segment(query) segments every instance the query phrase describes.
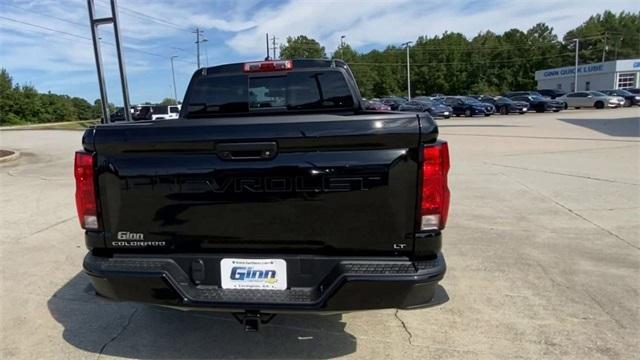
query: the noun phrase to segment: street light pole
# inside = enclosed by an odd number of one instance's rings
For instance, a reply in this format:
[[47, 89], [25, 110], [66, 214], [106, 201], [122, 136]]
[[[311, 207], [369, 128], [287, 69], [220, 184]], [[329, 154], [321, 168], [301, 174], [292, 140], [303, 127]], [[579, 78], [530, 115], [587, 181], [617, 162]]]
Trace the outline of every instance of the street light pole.
[[174, 100], [176, 104], [178, 103], [177, 94], [176, 84], [174, 66], [174, 58], [176, 58], [179, 56], [175, 55], [170, 57], [172, 74], [173, 83], [174, 99]]
[[578, 38], [574, 39], [575, 43], [576, 50], [575, 55], [575, 69], [574, 88], [574, 92], [578, 92], [578, 74], [579, 54], [579, 40]]
[[341, 60], [345, 60], [341, 58], [344, 56], [343, 52], [344, 44], [344, 40], [346, 36], [345, 35], [341, 35], [340, 40], [340, 56]]
[[411, 41], [401, 44], [406, 47], [407, 67], [407, 96], [408, 100], [411, 100], [411, 93], [410, 72], [410, 52], [409, 52]]
[[209, 65], [208, 58], [208, 52], [207, 47], [208, 39], [204, 38], [200, 41], [205, 45], [203, 45], [204, 49], [205, 59], [205, 64], [208, 68]]

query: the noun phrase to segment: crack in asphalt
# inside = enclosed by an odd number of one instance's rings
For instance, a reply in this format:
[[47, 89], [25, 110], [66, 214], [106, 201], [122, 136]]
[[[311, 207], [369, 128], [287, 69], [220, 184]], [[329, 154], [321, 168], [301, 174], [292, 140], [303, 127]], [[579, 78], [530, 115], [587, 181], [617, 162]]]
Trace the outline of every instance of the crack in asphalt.
[[582, 215], [573, 210], [567, 206], [552, 198], [534, 189], [520, 181], [501, 172], [497, 173], [519, 184], [523, 187], [532, 192], [547, 199], [552, 202], [556, 205], [564, 209], [568, 212], [577, 217], [585, 221], [599, 229], [605, 232], [636, 250], [640, 250], [640, 247], [639, 247], [625, 239], [608, 229], [594, 222]]
[[514, 157], [525, 156], [548, 155], [562, 154], [573, 153], [580, 153], [596, 151], [621, 149], [633, 147], [637, 147], [638, 145], [634, 144], [632, 145], [614, 146], [610, 147], [590, 148], [584, 149], [562, 150], [553, 151], [537, 152], [531, 152], [502, 155], [502, 157]]
[[103, 353], [107, 346], [117, 339], [117, 338], [123, 334], [125, 330], [129, 327], [134, 316], [138, 310], [138, 308], [135, 308], [129, 316], [126, 322], [119, 332], [104, 344], [101, 347], [98, 354], [97, 359], [100, 359]]
[[412, 341], [413, 335], [409, 329], [408, 328], [406, 324], [399, 316], [399, 309], [396, 309], [395, 313], [394, 314], [395, 318], [400, 322], [405, 332], [408, 336], [408, 342], [410, 345], [414, 345]]
[[19, 242], [32, 236], [36, 235], [52, 228], [72, 220], [77, 217], [73, 216], [68, 218], [67, 218], [46, 226], [34, 232], [27, 235], [21, 237], [13, 241], [18, 242]]
[[485, 137], [508, 138], [524, 138], [529, 139], [552, 140], [562, 140], [585, 141], [593, 141], [610, 142], [633, 143], [639, 143], [639, 140], [627, 140], [609, 139], [587, 138], [564, 137], [542, 136], [530, 136], [508, 135], [482, 134], [456, 133], [452, 133], [440, 132], [440, 135], [453, 136], [466, 136]]
[[591, 180], [629, 185], [636, 185], [634, 186], [640, 185], [639, 183], [633, 183], [614, 180], [604, 178], [600, 178], [582, 175], [578, 175], [559, 172], [547, 170], [535, 169], [510, 165], [506, 165], [489, 162], [484, 162], [487, 164], [500, 167], [511, 168], [523, 170], [528, 171], [544, 173], [549, 174], [573, 177]]
[[555, 285], [570, 291], [579, 291], [585, 294], [592, 302], [596, 304], [599, 309], [621, 329], [626, 329], [626, 327], [605, 308], [602, 303], [595, 298], [589, 291], [575, 287], [564, 284], [554, 278], [540, 262], [533, 260], [537, 264], [541, 271], [546, 277], [550, 281]]
[[599, 307], [601, 311], [605, 314], [613, 321], [622, 329], [626, 329], [626, 326], [625, 326], [606, 309], [601, 302], [596, 299], [591, 293], [585, 290], [584, 293]]

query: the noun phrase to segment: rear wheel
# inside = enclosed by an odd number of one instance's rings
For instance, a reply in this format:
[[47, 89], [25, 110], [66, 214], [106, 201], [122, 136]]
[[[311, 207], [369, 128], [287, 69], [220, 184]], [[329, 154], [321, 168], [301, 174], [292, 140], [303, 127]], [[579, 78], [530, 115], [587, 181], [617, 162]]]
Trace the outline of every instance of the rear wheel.
[[464, 112], [465, 117], [471, 117], [472, 115], [472, 113], [470, 109], [466, 109]]
[[574, 109], [580, 109], [580, 107], [574, 107]]
[[509, 112], [507, 107], [506, 106], [502, 106], [501, 108], [500, 106], [500, 111], [499, 111], [501, 115], [507, 115]]
[[449, 115], [444, 116], [445, 119], [448, 119], [452, 116]]
[[491, 114], [489, 113], [485, 113], [484, 116], [487, 117], [491, 116]]
[[603, 109], [604, 107], [604, 103], [602, 101], [598, 101], [594, 103], [594, 107], [597, 109]]
[[556, 113], [561, 111], [559, 109], [555, 109], [554, 111], [553, 109], [553, 112], [557, 112]]
[[543, 113], [546, 111], [542, 108], [537, 108], [535, 111], [538, 113]]
[[632, 105], [631, 100], [629, 99], [625, 99], [624, 106], [625, 107], [631, 107]]

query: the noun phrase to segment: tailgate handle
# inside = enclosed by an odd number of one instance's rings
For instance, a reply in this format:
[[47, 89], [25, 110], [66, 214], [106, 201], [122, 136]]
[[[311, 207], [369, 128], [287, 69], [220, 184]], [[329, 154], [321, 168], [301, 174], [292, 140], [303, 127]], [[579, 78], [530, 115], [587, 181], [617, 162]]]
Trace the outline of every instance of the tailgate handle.
[[274, 158], [277, 153], [277, 142], [251, 142], [249, 143], [221, 143], [216, 145], [216, 152], [219, 157], [224, 160], [266, 160]]

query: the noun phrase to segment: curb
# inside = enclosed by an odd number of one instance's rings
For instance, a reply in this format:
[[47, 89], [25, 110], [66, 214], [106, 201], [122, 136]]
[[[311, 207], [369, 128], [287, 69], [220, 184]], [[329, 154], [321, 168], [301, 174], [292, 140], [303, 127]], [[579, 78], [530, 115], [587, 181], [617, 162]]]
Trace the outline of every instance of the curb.
[[12, 150], [6, 150], [13, 152], [12, 154], [2, 157], [0, 157], [0, 164], [11, 162], [17, 160], [20, 156], [20, 152]]

